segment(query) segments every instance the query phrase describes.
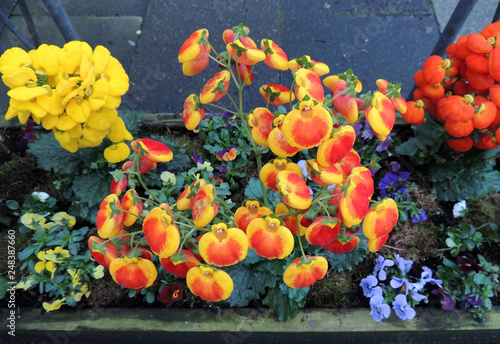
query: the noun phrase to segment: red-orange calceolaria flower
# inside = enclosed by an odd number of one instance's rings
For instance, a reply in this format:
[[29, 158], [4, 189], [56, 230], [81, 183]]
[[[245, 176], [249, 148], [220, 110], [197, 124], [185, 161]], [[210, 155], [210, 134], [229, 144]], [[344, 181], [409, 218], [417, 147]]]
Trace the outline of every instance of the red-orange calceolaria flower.
[[105, 250], [104, 254], [97, 249], [92, 249], [93, 244], [98, 244], [104, 242], [105, 240], [95, 236], [91, 236], [88, 241], [89, 250], [92, 256], [97, 262], [99, 264], [103, 266], [108, 269], [111, 262], [112, 261], [120, 256], [116, 247], [111, 241], [108, 241], [104, 249]]
[[363, 231], [368, 240], [368, 249], [372, 252], [376, 252], [381, 249], [388, 239], [388, 235], [396, 224], [398, 220], [398, 215], [399, 215], [397, 206], [394, 200], [390, 198], [386, 198], [374, 207], [372, 207], [366, 215], [362, 225]]
[[259, 91], [266, 101], [273, 105], [278, 106], [287, 104], [294, 100], [295, 100], [295, 95], [287, 87], [277, 84], [264, 84], [259, 90]]
[[226, 49], [237, 64], [241, 64], [249, 66], [253, 65], [266, 59], [266, 54], [262, 50], [258, 49], [256, 44], [249, 36], [243, 36], [238, 39], [226, 45]]
[[312, 71], [308, 69], [301, 68], [295, 72], [295, 93], [298, 100], [301, 101], [307, 96], [308, 96], [310, 100], [314, 100], [320, 104], [322, 104], [324, 99], [324, 89], [318, 76]]
[[332, 137], [322, 142], [318, 148], [317, 157], [319, 164], [326, 167], [328, 166], [332, 166], [342, 160], [353, 147], [356, 137], [356, 135], [353, 127], [349, 125], [344, 125], [339, 128], [333, 133]]
[[228, 299], [231, 294], [234, 287], [234, 283], [229, 274], [222, 270], [210, 267], [206, 265], [200, 265], [189, 270], [186, 277], [186, 280], [188, 287], [192, 293], [206, 301], [215, 302]]
[[190, 250], [182, 249], [182, 256], [185, 261], [178, 259], [177, 255], [179, 251], [174, 255], [167, 258], [161, 258], [160, 263], [164, 269], [168, 272], [173, 274], [178, 277], [182, 278], [186, 278], [187, 272], [192, 268], [199, 265], [200, 262], [194, 255]]
[[288, 70], [288, 58], [284, 51], [279, 47], [276, 43], [269, 39], [265, 39], [261, 41], [261, 50], [265, 53], [266, 57], [264, 62], [270, 67], [281, 70]]
[[160, 142], [150, 139], [140, 139], [132, 141], [131, 146], [134, 151], [140, 156], [141, 160], [140, 173], [142, 174], [156, 167], [157, 162], [167, 162], [173, 159], [173, 154], [171, 150], [164, 144]]
[[339, 193], [339, 208], [342, 221], [346, 227], [352, 227], [361, 223], [368, 210], [370, 199], [374, 192], [373, 185], [373, 180], [371, 176], [371, 172], [365, 167], [357, 167], [352, 169], [351, 175], [347, 179], [346, 184]]
[[[389, 95], [389, 100], [390, 100], [395, 109], [402, 113], [402, 112], [406, 112], [407, 108], [407, 104], [406, 100], [402, 97], [400, 93], [401, 89], [399, 88], [396, 95], [392, 95], [392, 91], [390, 97]], [[378, 79], [376, 82], [378, 89], [378, 91], [382, 93], [387, 96], [389, 92], [389, 83], [387, 80], [383, 79]]]
[[259, 202], [254, 200], [250, 200], [246, 202], [245, 206], [239, 207], [236, 211], [234, 215], [234, 221], [237, 227], [238, 228], [245, 232], [249, 223], [256, 218], [259, 218], [264, 215], [268, 215], [272, 213], [271, 209], [259, 205]]
[[204, 117], [204, 109], [202, 105], [199, 100], [198, 96], [194, 94], [190, 94], [187, 98], [183, 106], [183, 111], [182, 115], [185, 126], [188, 130], [192, 130], [196, 129]]
[[375, 134], [380, 141], [384, 141], [390, 133], [394, 125], [395, 121], [395, 110], [393, 105], [389, 99], [383, 93], [376, 91], [374, 94], [371, 104], [371, 106], [367, 107], [365, 111], [365, 116]]
[[319, 146], [322, 142], [328, 138], [332, 132], [333, 126], [332, 118], [329, 112], [321, 105], [315, 105], [312, 100], [299, 102], [298, 109], [291, 110], [286, 116], [282, 125], [282, 131], [288, 143], [293, 146], [298, 147], [301, 149], [307, 149]]
[[205, 233], [201, 238], [199, 244], [200, 253], [206, 263], [218, 266], [228, 266], [233, 265], [244, 259], [247, 255], [249, 243], [244, 231], [238, 228], [227, 228], [227, 225], [223, 223], [219, 223], [211, 226], [211, 232]]
[[203, 179], [201, 179], [194, 182], [183, 191], [179, 197], [177, 201], [177, 207], [179, 210], [183, 210], [192, 209], [194, 204], [195, 198], [196, 195], [199, 189], [200, 188], [206, 185], [206, 181]]
[[279, 172], [284, 171], [289, 171], [297, 174], [301, 178], [303, 177], [303, 173], [301, 168], [296, 164], [292, 162], [287, 161], [287, 159], [277, 158], [264, 165], [259, 173], [260, 179], [266, 188], [272, 189], [278, 192], [277, 180], [277, 176]]
[[287, 205], [295, 209], [307, 209], [311, 204], [312, 200], [311, 196], [310, 191], [305, 182], [298, 174], [288, 171], [280, 171], [277, 176], [277, 185], [281, 200]]
[[138, 198], [138, 194], [135, 190], [129, 189], [125, 194], [121, 201], [122, 208], [126, 211], [123, 215], [123, 224], [128, 227], [133, 225], [136, 221], [142, 212], [143, 208], [143, 202]]
[[194, 224], [198, 227], [203, 227], [207, 225], [214, 219], [217, 214], [219, 208], [219, 204], [215, 202], [216, 194], [214, 186], [211, 183], [202, 187], [200, 187], [195, 197], [192, 210], [192, 216]]
[[209, 32], [205, 29], [200, 29], [193, 33], [184, 43], [181, 47], [178, 56], [179, 62], [183, 64], [182, 68], [185, 75], [190, 76], [197, 74], [203, 71], [208, 64], [210, 47], [208, 43]]
[[272, 129], [272, 124], [274, 119], [274, 115], [266, 108], [260, 107], [253, 110], [248, 116], [248, 122], [251, 128], [252, 128], [251, 133], [252, 137], [257, 144], [267, 147], [269, 146], [268, 141], [268, 137]]
[[178, 250], [180, 243], [180, 236], [178, 228], [175, 226], [168, 210], [165, 206], [161, 205], [161, 206], [153, 208], [148, 214], [144, 220], [143, 225], [143, 230], [146, 242], [150, 245], [151, 250], [161, 258], [166, 258], [172, 255]]
[[469, 150], [473, 147], [474, 143], [473, 139], [470, 137], [464, 137], [466, 138], [456, 139], [447, 139], [447, 142], [450, 147], [457, 151], [461, 152], [465, 152]]
[[279, 115], [273, 122], [275, 128], [273, 128], [269, 135], [268, 140], [269, 147], [274, 154], [280, 157], [284, 158], [294, 156], [297, 152], [301, 150], [299, 147], [292, 146], [287, 140], [283, 133], [282, 128], [283, 123], [286, 115]]
[[416, 101], [411, 101], [407, 102], [407, 108], [406, 112], [401, 112], [401, 116], [409, 123], [417, 126], [423, 123], [424, 117], [425, 116], [424, 103], [421, 99]]
[[349, 237], [344, 240], [340, 239], [335, 239], [323, 245], [321, 245], [324, 249], [333, 253], [346, 253], [352, 251], [358, 245], [360, 241], [359, 237], [352, 233], [346, 230], [346, 236]]
[[125, 287], [125, 288], [136, 289], [146, 288], [152, 285], [155, 280], [156, 280], [157, 274], [156, 266], [149, 260], [138, 258], [121, 257], [113, 260], [110, 264], [109, 270], [113, 279], [116, 283]]
[[199, 99], [202, 104], [206, 104], [218, 101], [226, 94], [229, 88], [230, 78], [230, 72], [226, 70], [216, 73], [204, 86], [200, 94]]
[[325, 167], [320, 164], [317, 159], [311, 159], [306, 161], [306, 170], [307, 168], [309, 178], [310, 178], [319, 185], [326, 186], [337, 184], [342, 182], [344, 177], [340, 171], [335, 166], [331, 166]]
[[294, 239], [292, 234], [289, 229], [281, 225], [279, 219], [267, 216], [264, 218], [259, 218], [255, 219], [248, 225], [246, 234], [249, 240], [249, 247], [253, 248], [258, 255], [270, 259], [282, 259], [290, 255], [294, 246]]
[[337, 218], [333, 217], [321, 216], [315, 219], [311, 225], [307, 228], [306, 233], [306, 239], [310, 244], [315, 245], [323, 245], [333, 240], [340, 234], [341, 226], [341, 221]]
[[234, 66], [235, 72], [235, 74], [239, 76], [240, 80], [244, 82], [247, 86], [252, 84], [254, 78], [254, 74], [251, 67], [247, 65], [241, 64], [239, 64]]
[[115, 237], [124, 226], [123, 221], [123, 212], [117, 209], [121, 209], [122, 207], [118, 198], [115, 194], [110, 194], [101, 202], [99, 210], [97, 214], [96, 225], [98, 232], [99, 237], [106, 239]]
[[307, 255], [305, 259], [301, 257], [296, 258], [286, 269], [283, 277], [285, 284], [291, 288], [300, 288], [309, 286], [313, 284], [318, 280], [323, 278], [325, 276], [328, 269], [328, 262], [323, 256], [311, 256]]

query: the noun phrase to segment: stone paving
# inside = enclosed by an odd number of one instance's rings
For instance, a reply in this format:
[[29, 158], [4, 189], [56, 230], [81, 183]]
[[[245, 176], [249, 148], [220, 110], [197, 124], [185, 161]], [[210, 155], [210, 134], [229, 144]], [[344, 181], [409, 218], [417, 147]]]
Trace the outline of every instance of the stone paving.
[[[120, 60], [130, 77], [130, 90], [123, 98], [121, 109], [130, 109], [145, 113], [181, 113], [184, 100], [191, 93], [198, 93], [203, 85], [218, 69], [213, 63], [204, 73], [191, 77], [184, 76], [177, 57], [180, 46], [196, 29], [205, 28], [210, 31], [210, 41], [219, 52], [226, 48], [221, 39], [223, 31], [242, 22], [251, 29], [250, 36], [259, 44], [261, 39], [268, 38], [278, 43], [287, 54], [289, 59], [309, 55], [312, 59], [326, 63], [334, 75], [352, 68], [366, 89], [373, 89], [378, 78], [402, 83], [402, 94], [407, 97], [413, 86], [413, 76], [433, 49], [458, 0], [358, 0], [354, 1], [342, 0], [193, 0], [189, 1], [167, 0], [89, 0], [85, 1], [61, 0], [80, 38], [93, 46], [104, 45]], [[263, 104], [258, 89], [264, 83], [291, 84], [291, 74], [270, 69], [262, 63], [256, 66], [254, 83], [249, 88], [245, 106], [246, 111]], [[26, 0], [43, 43], [63, 45], [64, 40], [51, 19], [42, 1]], [[490, 22], [499, 0], [478, 0], [460, 34], [478, 31]], [[1, 0], [0, 9], [29, 37], [20, 9], [15, 0]], [[22, 45], [7, 28], [0, 24], [0, 40], [7, 48]], [[8, 106], [7, 88], [2, 84], [0, 88], [0, 112], [5, 113]]]

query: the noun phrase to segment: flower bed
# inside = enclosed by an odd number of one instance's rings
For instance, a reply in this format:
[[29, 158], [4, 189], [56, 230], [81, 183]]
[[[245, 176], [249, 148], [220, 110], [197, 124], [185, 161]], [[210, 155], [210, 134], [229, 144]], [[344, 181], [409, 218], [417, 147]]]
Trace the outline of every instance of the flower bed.
[[[363, 306], [376, 323], [395, 316], [404, 321], [418, 317], [415, 306], [431, 302], [426, 311], [438, 306], [449, 312], [461, 308], [481, 324], [498, 299], [498, 215], [500, 175], [495, 163], [498, 152], [500, 113], [496, 97], [498, 83], [496, 38], [500, 31], [498, 22], [449, 46], [450, 59], [430, 57], [414, 78], [419, 88], [408, 103], [400, 95], [401, 85], [378, 79], [376, 90], [363, 93], [363, 86], [352, 70], [319, 79], [329, 73], [329, 67], [306, 56], [290, 60], [274, 41], [264, 38], [259, 49], [242, 24], [224, 32], [224, 50], [220, 53], [211, 45], [207, 29], [196, 30], [179, 49], [179, 60], [186, 76], [202, 73], [211, 59], [222, 68], [201, 88], [201, 93], [187, 95], [182, 116], [186, 129], [167, 137], [149, 128], [140, 128], [140, 114], [116, 111], [129, 80], [120, 63], [102, 46], [93, 49], [83, 42], [70, 42], [61, 48], [45, 45], [28, 53], [15, 47], [0, 57], [0, 69], [12, 100], [6, 119], [17, 117], [26, 126], [23, 133], [29, 142], [28, 155], [35, 157], [39, 168], [47, 172], [45, 183], [6, 197], [4, 222], [12, 224], [3, 240], [14, 249], [7, 250], [8, 269], [2, 279], [5, 293], [13, 283], [26, 299], [17, 303], [41, 306], [45, 313], [80, 305], [188, 307], [207, 305], [219, 309], [265, 305], [280, 321], [292, 320], [302, 306], [339, 307]], [[292, 87], [269, 84], [259, 87], [264, 103], [253, 109], [243, 109], [243, 96], [254, 80], [253, 67], [263, 61], [268, 67], [293, 73]], [[2, 170], [15, 181], [15, 157]], [[412, 126], [394, 128], [397, 112]], [[41, 124], [35, 131], [31, 123]]]

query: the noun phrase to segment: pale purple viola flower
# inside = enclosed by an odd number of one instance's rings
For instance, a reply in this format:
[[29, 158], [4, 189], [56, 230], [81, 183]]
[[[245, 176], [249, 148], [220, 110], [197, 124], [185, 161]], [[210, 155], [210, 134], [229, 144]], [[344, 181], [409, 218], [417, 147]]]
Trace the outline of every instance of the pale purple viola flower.
[[372, 275], [370, 275], [360, 281], [360, 286], [362, 287], [364, 296], [368, 297], [372, 297], [376, 295], [382, 295], [382, 290], [380, 286], [376, 286], [378, 285], [378, 281], [376, 277]]
[[394, 171], [399, 171], [400, 167], [400, 164], [396, 161], [392, 161], [390, 162], [391, 166], [391, 170]]
[[442, 298], [441, 298], [440, 302], [443, 310], [448, 311], [452, 311], [455, 309], [456, 303], [451, 296], [447, 293], [441, 288], [437, 289], [435, 289], [431, 291], [432, 294], [437, 295], [441, 295]]
[[355, 131], [355, 135], [358, 136], [359, 136], [359, 134], [363, 126], [361, 123], [357, 123], [353, 125], [352, 126]]
[[375, 149], [377, 152], [381, 152], [388, 149], [388, 142], [392, 140], [391, 136], [386, 136], [388, 137], [375, 148]]
[[410, 290], [413, 289], [413, 284], [409, 282], [406, 278], [401, 278], [393, 276], [390, 282], [391, 287], [395, 289], [398, 289], [403, 287], [404, 284], [404, 288], [405, 294], [406, 296]]
[[406, 320], [410, 320], [414, 318], [416, 314], [415, 310], [407, 303], [406, 295], [400, 294], [395, 297], [394, 303], [393, 301], [392, 305], [394, 310], [396, 314], [400, 319], [404, 321]]
[[385, 281], [387, 277], [386, 273], [384, 269], [384, 268], [394, 266], [394, 261], [389, 259], [385, 259], [383, 256], [379, 256], [376, 260], [375, 269], [374, 267], [373, 275], [377, 276], [380, 281]]
[[227, 111], [223, 111], [221, 115], [222, 119], [226, 120], [227, 119], [232, 115]]
[[370, 304], [371, 310], [370, 314], [374, 319], [376, 322], [380, 322], [384, 318], [388, 318], [390, 315], [390, 306], [386, 304], [383, 303], [384, 299], [382, 295], [374, 295], [370, 300]]
[[413, 284], [416, 290], [419, 291], [423, 289], [426, 284], [426, 283], [430, 283], [436, 285], [441, 288], [442, 288], [442, 280], [440, 280], [432, 278], [432, 271], [430, 268], [423, 266], [425, 267], [422, 267], [423, 271], [421, 275], [420, 281]]
[[427, 297], [421, 294], [420, 294], [414, 290], [409, 293], [414, 301], [419, 302], [427, 299]]
[[398, 266], [401, 272], [405, 275], [409, 272], [413, 264], [414, 263], [410, 260], [407, 260], [396, 254], [396, 258]]
[[363, 139], [364, 140], [368, 140], [373, 138], [374, 137], [374, 133], [372, 129], [371, 128], [370, 124], [366, 121], [364, 121], [365, 125], [365, 129], [363, 131], [361, 136]]

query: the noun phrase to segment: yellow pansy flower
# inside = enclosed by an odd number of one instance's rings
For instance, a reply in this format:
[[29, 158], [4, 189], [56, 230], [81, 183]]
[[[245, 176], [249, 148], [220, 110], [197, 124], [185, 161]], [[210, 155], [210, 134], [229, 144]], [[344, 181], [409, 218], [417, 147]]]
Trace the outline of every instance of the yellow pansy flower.
[[45, 217], [38, 214], [28, 213], [23, 215], [20, 219], [21, 223], [25, 226], [30, 229], [37, 229], [39, 225], [43, 225], [46, 221]]
[[63, 298], [59, 300], [55, 300], [51, 303], [45, 302], [43, 304], [43, 308], [48, 312], [60, 309], [63, 304], [64, 306], [66, 298]]
[[52, 273], [51, 279], [52, 278], [53, 278], [56, 268], [56, 264], [52, 261], [48, 261], [45, 259], [46, 251], [42, 251], [38, 252], [37, 257], [40, 261], [36, 263], [34, 268], [37, 273], [41, 273], [44, 269]]
[[76, 219], [75, 217], [70, 215], [65, 212], [58, 212], [52, 216], [52, 220], [56, 222], [56, 223], [60, 225], [64, 225], [67, 224], [71, 229], [76, 223]]

